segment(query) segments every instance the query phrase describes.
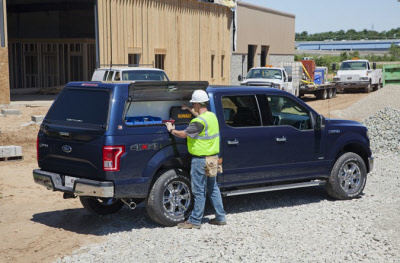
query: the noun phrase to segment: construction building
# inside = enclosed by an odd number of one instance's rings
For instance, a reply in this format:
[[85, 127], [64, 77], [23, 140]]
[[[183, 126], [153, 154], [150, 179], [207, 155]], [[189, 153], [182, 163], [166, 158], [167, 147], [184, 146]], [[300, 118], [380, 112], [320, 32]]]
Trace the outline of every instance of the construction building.
[[139, 64], [164, 69], [169, 77], [174, 80], [205, 80], [213, 84], [236, 84], [238, 74], [246, 74], [249, 67], [282, 61], [293, 61], [294, 45], [294, 16], [273, 10], [230, 0], [201, 1], [193, 0], [0, 0], [0, 31], [1, 35], [0, 58], [0, 105], [9, 103], [10, 94], [32, 93], [42, 89], [61, 87], [69, 81], [89, 80], [96, 67], [123, 64]]
[[277, 66], [285, 62], [293, 62], [295, 50], [295, 15], [263, 7], [257, 6], [243, 2], [238, 2], [236, 12], [237, 18], [235, 19], [236, 23], [232, 31], [234, 42], [233, 51], [231, 59], [231, 84], [239, 84], [238, 75], [246, 76], [247, 72], [253, 67], [269, 65]]

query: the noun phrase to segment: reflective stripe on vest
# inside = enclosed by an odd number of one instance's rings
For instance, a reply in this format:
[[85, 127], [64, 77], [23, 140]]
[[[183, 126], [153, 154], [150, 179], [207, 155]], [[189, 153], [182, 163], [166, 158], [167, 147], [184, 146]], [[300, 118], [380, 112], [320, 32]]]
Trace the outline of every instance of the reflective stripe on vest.
[[207, 156], [214, 155], [219, 153], [220, 146], [219, 127], [218, 121], [214, 113], [208, 111], [199, 116], [198, 116], [191, 121], [191, 123], [195, 122], [199, 122], [203, 125], [203, 129], [195, 138], [187, 137], [187, 144], [189, 153], [196, 156]]
[[207, 121], [203, 118], [199, 116], [197, 118], [203, 121], [205, 126], [204, 130], [205, 134], [205, 136], [202, 136], [198, 135], [193, 138], [194, 139], [206, 140], [215, 138], [219, 136], [219, 133], [217, 133], [211, 136], [208, 135], [208, 125]]

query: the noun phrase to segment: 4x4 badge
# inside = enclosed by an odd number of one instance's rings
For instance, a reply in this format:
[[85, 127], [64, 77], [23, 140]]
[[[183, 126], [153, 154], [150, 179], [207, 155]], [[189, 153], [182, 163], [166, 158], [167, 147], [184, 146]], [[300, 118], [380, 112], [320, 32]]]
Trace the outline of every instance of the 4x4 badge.
[[64, 145], [61, 147], [63, 152], [67, 153], [71, 153], [72, 151], [72, 147], [68, 145]]

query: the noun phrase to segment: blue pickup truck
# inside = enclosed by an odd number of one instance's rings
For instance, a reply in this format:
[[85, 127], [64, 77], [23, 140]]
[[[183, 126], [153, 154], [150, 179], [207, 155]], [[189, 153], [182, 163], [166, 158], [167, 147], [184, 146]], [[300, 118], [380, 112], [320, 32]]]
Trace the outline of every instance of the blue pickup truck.
[[125, 204], [133, 210], [139, 202], [145, 202], [148, 215], [157, 223], [170, 227], [184, 220], [192, 209], [193, 201], [190, 186], [190, 160], [185, 141], [170, 135], [162, 122], [174, 120], [177, 129], [184, 129], [192, 117], [190, 113], [181, 109], [181, 105], [188, 102], [194, 89], [205, 89], [210, 98], [210, 110], [217, 115], [220, 127], [221, 145], [220, 155], [223, 159], [223, 172], [217, 176], [223, 196], [239, 195], [277, 190], [324, 185], [329, 195], [337, 199], [352, 199], [361, 195], [366, 183], [367, 175], [373, 168], [373, 159], [366, 127], [354, 121], [326, 119], [299, 99], [284, 91], [262, 87], [208, 86], [207, 82], [167, 82], [73, 82], [66, 85], [49, 110], [40, 128], [37, 141], [37, 155], [39, 168], [33, 171], [34, 181], [54, 191], [64, 192], [64, 198], [79, 198], [85, 208], [98, 214], [108, 214], [118, 212]]

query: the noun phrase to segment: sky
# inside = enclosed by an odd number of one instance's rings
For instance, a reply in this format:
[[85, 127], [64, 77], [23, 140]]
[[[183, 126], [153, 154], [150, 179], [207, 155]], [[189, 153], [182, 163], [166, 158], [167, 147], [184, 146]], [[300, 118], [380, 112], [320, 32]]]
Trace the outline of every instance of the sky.
[[396, 0], [317, 0], [241, 0], [249, 3], [274, 9], [296, 15], [296, 32], [306, 31], [310, 33], [314, 33], [354, 29], [358, 31], [365, 29], [379, 31], [388, 30], [400, 27], [400, 2]]

